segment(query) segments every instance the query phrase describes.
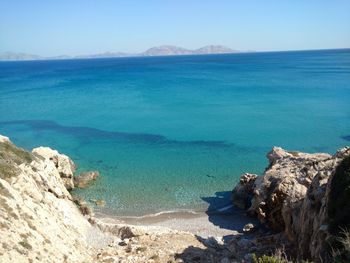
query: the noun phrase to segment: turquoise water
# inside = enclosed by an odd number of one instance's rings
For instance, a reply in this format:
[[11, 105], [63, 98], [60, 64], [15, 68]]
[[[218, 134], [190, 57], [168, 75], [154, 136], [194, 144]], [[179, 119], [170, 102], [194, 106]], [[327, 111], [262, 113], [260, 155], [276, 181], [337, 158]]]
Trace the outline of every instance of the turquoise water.
[[18, 62], [0, 62], [0, 133], [10, 136], [14, 142], [25, 148], [47, 145], [71, 156], [78, 165], [80, 171], [98, 169], [102, 175], [92, 188], [76, 191], [84, 197], [105, 199], [107, 204], [103, 212], [129, 215], [134, 214], [138, 215], [173, 209], [207, 209], [206, 200], [216, 192], [232, 190], [240, 175], [245, 171], [261, 173], [267, 164], [265, 153], [275, 145], [292, 150], [333, 152], [338, 148], [350, 144], [350, 50], [231, 54], [227, 55], [129, 58]]

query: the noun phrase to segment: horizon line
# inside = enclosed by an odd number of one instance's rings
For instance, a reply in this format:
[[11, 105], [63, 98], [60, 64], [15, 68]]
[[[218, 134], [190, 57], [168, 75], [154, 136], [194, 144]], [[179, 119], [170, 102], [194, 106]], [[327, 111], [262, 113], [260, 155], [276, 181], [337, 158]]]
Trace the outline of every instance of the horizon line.
[[[350, 49], [350, 47], [332, 48], [301, 49], [279, 50], [249, 50], [245, 51], [237, 50], [232, 50], [232, 52], [221, 53], [187, 54], [180, 54], [158, 55], [141, 55], [148, 50], [154, 48], [165, 46], [171, 46], [181, 48], [183, 48], [179, 46], [169, 45], [161, 45], [159, 46], [155, 46], [148, 49], [143, 52], [137, 53], [126, 53], [125, 52], [125, 56], [87, 57], [92, 56], [99, 55], [107, 53], [115, 54], [120, 53], [124, 53], [119, 51], [114, 52], [110, 51], [107, 51], [99, 53], [95, 53], [88, 55], [64, 55], [44, 56], [22, 52], [16, 52], [10, 51], [0, 52], [0, 55], [6, 53], [22, 54], [34, 56], [38, 56], [40, 58], [26, 59], [1, 59], [0, 57], [0, 62], [11, 62], [36, 61], [47, 61], [70, 60], [82, 60], [105, 59], [111, 59], [134, 58], [161, 57], [167, 57], [190, 56], [200, 56], [223, 55], [237, 55], [241, 54], [262, 53], [271, 53], [294, 52], [321, 51], [344, 50]], [[198, 49], [187, 49], [185, 50], [194, 51]], [[220, 45], [206, 45], [209, 46], [222, 46]], [[225, 45], [221, 47], [226, 47]]]

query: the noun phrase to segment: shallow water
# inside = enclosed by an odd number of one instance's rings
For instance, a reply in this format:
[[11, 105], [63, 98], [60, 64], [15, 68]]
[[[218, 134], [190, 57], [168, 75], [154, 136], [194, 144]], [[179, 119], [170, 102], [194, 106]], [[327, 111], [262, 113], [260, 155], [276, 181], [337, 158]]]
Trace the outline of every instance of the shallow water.
[[[262, 172], [267, 163], [265, 154], [274, 144], [288, 149], [315, 152], [321, 151], [333, 153], [337, 148], [350, 144], [350, 49], [321, 51], [254, 53], [223, 55], [132, 58], [20, 62], [0, 62], [0, 133], [10, 136], [14, 142], [25, 148], [47, 145], [71, 156], [79, 166], [79, 171], [97, 169], [103, 174], [92, 188], [76, 191], [87, 199], [105, 199], [107, 204], [102, 212], [114, 214], [137, 215], [175, 209], [206, 209], [214, 193], [231, 190], [242, 172]], [[224, 205], [217, 196], [216, 202], [219, 207]]]

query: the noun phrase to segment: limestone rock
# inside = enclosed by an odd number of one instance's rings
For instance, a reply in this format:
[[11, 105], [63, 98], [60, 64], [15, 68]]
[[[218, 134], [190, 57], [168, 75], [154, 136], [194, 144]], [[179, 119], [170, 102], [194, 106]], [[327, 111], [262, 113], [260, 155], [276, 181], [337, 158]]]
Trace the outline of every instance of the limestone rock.
[[101, 199], [90, 199], [91, 202], [98, 206], [103, 207], [107, 204], [106, 203], [105, 200]]
[[232, 198], [234, 205], [242, 209], [246, 209], [250, 207], [250, 203], [253, 195], [253, 189], [254, 183], [258, 175], [246, 173], [240, 177], [240, 181], [239, 182], [234, 189], [232, 193]]
[[100, 175], [98, 171], [88, 171], [90, 172], [85, 172], [80, 174], [76, 176], [74, 176], [74, 186], [80, 188], [85, 188], [89, 186], [92, 182], [96, 180], [99, 176]]
[[[30, 156], [30, 152], [25, 155], [23, 151], [13, 145], [8, 145], [1, 149], [0, 159], [4, 156], [11, 157], [18, 163], [12, 163], [19, 170], [16, 174], [10, 177], [0, 173], [0, 262], [90, 262], [91, 254], [86, 243], [85, 233], [91, 226], [70, 199], [71, 197], [65, 186], [57, 168], [53, 162], [48, 159], [34, 158], [29, 162], [19, 163], [21, 156]], [[5, 151], [7, 150], [20, 156], [16, 159]]]
[[8, 139], [10, 138], [2, 135], [0, 135], [0, 142], [5, 143], [11, 143], [10, 139]]
[[[325, 258], [325, 248], [327, 240], [330, 236], [328, 228], [327, 204], [329, 200], [329, 187], [336, 168], [345, 157], [350, 155], [350, 148], [346, 147], [340, 150], [332, 156], [332, 155], [321, 153], [312, 154], [297, 152], [290, 152], [278, 147], [274, 147], [268, 154], [269, 166], [262, 176], [250, 179], [250, 176], [243, 175], [239, 184], [233, 192], [233, 202], [237, 205], [244, 204], [244, 208], [249, 204], [247, 211], [252, 215], [258, 216], [259, 220], [277, 233], [283, 233], [294, 247], [294, 251], [299, 258], [311, 258], [317, 262]], [[251, 197], [247, 202], [247, 196]]]
[[74, 188], [73, 177], [76, 168], [74, 162], [67, 156], [63, 154], [60, 154], [59, 152], [48, 147], [40, 147], [32, 149], [32, 153], [33, 153], [43, 157], [46, 159], [51, 161], [57, 169], [67, 189], [70, 190]]
[[336, 162], [329, 154], [311, 154], [301, 153], [293, 154], [275, 146], [272, 151], [268, 155], [270, 165], [263, 176], [257, 178], [253, 186], [250, 190], [253, 194], [251, 201], [251, 206], [247, 209], [252, 215], [257, 215], [260, 220], [271, 228], [277, 231], [281, 231], [285, 229], [285, 219], [293, 211], [295, 206], [303, 200], [312, 181], [316, 174], [321, 173], [328, 177], [332, 172], [335, 166]]

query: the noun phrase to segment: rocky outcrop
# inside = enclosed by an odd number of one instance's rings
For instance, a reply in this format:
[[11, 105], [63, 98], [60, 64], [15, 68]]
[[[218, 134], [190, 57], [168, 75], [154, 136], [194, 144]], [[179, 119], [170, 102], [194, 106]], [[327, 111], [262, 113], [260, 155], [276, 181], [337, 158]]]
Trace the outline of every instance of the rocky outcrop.
[[0, 136], [0, 143], [10, 143], [10, 141], [9, 137], [8, 137], [1, 135]]
[[52, 162], [56, 168], [65, 185], [66, 189], [70, 190], [74, 188], [73, 177], [76, 168], [75, 165], [71, 159], [67, 156], [63, 154], [57, 153], [59, 152], [48, 147], [39, 147], [34, 149], [33, 148], [32, 153], [36, 154]]
[[89, 186], [92, 182], [96, 180], [99, 176], [100, 175], [98, 171], [90, 171], [88, 172], [83, 172], [76, 176], [74, 176], [74, 186], [80, 188], [85, 188]]
[[259, 177], [243, 175], [239, 183], [233, 191], [233, 197], [234, 203], [247, 208], [247, 212], [252, 215], [257, 216], [261, 222], [277, 233], [283, 233], [293, 248], [295, 255], [299, 258], [312, 258], [315, 262], [319, 262], [327, 260], [329, 250], [327, 248], [331, 235], [329, 231], [329, 224], [328, 205], [330, 201], [330, 187], [337, 167], [345, 157], [350, 155], [350, 148], [344, 148], [340, 150], [332, 156], [328, 154], [319, 153], [315, 154], [311, 154], [296, 152], [289, 152], [281, 148], [275, 147], [268, 153], [269, 165], [263, 175]]
[[258, 176], [255, 174], [252, 174], [246, 173], [240, 177], [240, 181], [235, 188], [235, 189], [232, 193], [232, 200], [235, 206], [242, 209], [246, 209], [250, 207], [251, 203], [250, 203], [253, 196], [253, 188], [255, 181]]
[[[65, 187], [65, 183], [62, 177], [62, 171], [71, 171], [71, 162], [59, 162], [58, 166], [49, 158], [42, 158], [43, 155], [32, 154], [17, 147], [10, 142], [2, 140], [0, 144], [0, 238], [0, 262], [84, 262], [90, 260], [91, 256], [85, 239], [85, 234], [91, 226], [79, 211], [72, 201], [72, 197]], [[55, 156], [62, 156], [50, 149], [45, 149], [46, 152], [53, 152]]]

